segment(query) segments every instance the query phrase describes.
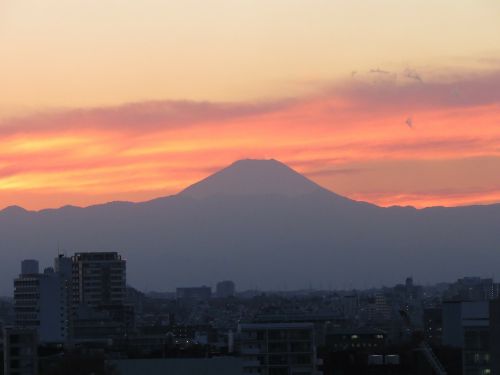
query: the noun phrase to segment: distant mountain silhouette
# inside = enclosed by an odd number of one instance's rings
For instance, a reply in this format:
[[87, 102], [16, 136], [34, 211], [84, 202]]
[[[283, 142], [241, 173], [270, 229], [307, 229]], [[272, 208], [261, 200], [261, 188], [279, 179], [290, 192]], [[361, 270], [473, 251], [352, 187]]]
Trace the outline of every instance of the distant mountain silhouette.
[[328, 191], [276, 160], [242, 160], [175, 195], [141, 203], [115, 202], [82, 208], [70, 206], [33, 212], [15, 206], [0, 211], [0, 294], [12, 294], [12, 279], [19, 271], [19, 262], [25, 258], [38, 258], [42, 266], [48, 266], [57, 253], [58, 244], [70, 254], [76, 251], [120, 251], [128, 261], [128, 282], [142, 290], [173, 290], [176, 286], [210, 284], [225, 279], [233, 279], [239, 288], [273, 289], [315, 287], [361, 287], [399, 282], [409, 275], [422, 282], [449, 280], [466, 275], [500, 276], [500, 205], [448, 208], [438, 207], [419, 210], [409, 207], [382, 208], [368, 203], [354, 201]]
[[185, 189], [179, 194], [200, 199], [218, 195], [282, 195], [293, 197], [311, 193], [324, 189], [290, 168], [284, 164], [273, 159], [269, 160], [255, 160], [247, 159], [238, 161], [216, 173]]

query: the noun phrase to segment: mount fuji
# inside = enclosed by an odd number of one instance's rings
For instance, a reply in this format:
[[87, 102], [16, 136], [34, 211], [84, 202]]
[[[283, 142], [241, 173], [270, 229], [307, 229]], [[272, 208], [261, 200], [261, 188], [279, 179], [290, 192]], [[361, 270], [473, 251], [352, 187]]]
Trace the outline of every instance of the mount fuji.
[[114, 202], [82, 208], [73, 206], [37, 211], [27, 211], [19, 207], [9, 207], [0, 212], [0, 294], [12, 294], [12, 280], [19, 271], [20, 260], [27, 258], [39, 259], [42, 265], [49, 266], [56, 255], [58, 242], [70, 254], [77, 251], [119, 251], [127, 260], [128, 283], [142, 290], [171, 290], [178, 286], [213, 284], [220, 280], [233, 279], [239, 288], [282, 289], [302, 288], [312, 286], [316, 288], [357, 288], [367, 286], [392, 285], [410, 275], [422, 283], [450, 280], [467, 275], [500, 277], [500, 205], [417, 209], [410, 207], [396, 207], [384, 208], [363, 202], [354, 201], [327, 190], [276, 160], [241, 160], [174, 195], [140, 203]]

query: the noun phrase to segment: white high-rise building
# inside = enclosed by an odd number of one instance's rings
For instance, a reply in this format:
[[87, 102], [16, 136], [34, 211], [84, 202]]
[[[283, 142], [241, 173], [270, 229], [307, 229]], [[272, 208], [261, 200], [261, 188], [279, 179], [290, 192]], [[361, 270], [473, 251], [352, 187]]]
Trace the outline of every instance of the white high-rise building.
[[38, 262], [30, 260], [22, 262], [21, 273], [14, 281], [14, 304], [16, 320], [16, 326], [36, 329], [40, 342], [45, 343], [56, 343], [65, 342], [68, 336], [69, 316], [69, 297], [67, 279], [61, 274], [54, 272], [54, 269], [50, 268], [45, 269], [44, 273], [38, 273]]

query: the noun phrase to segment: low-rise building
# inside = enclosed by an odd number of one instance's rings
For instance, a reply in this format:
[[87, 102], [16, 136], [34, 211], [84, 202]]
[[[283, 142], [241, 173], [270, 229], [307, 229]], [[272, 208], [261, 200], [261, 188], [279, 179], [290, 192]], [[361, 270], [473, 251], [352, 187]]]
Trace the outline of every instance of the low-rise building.
[[381, 349], [385, 344], [387, 336], [386, 332], [378, 329], [350, 328], [352, 329], [332, 329], [327, 331], [326, 338], [326, 347], [330, 350], [334, 351], [355, 350], [372, 350]]
[[218, 283], [217, 282], [216, 291], [216, 296], [219, 298], [224, 298], [233, 297], [235, 293], [235, 286], [234, 282], [229, 280], [225, 280]]
[[443, 345], [462, 349], [463, 375], [481, 374], [497, 374], [500, 370], [500, 300], [482, 300], [480, 301], [459, 301], [445, 302], [443, 305]]
[[240, 324], [239, 329], [241, 344], [241, 354], [243, 361], [243, 374], [257, 373], [264, 375], [288, 375], [292, 374], [311, 375], [322, 374], [318, 369], [319, 362], [316, 356], [316, 349], [314, 337], [314, 325], [310, 323], [252, 323], [248, 324]]
[[196, 302], [205, 301], [211, 298], [212, 292], [211, 288], [207, 286], [201, 286], [199, 287], [181, 287], [176, 289], [176, 298], [181, 302]]
[[37, 354], [38, 342], [38, 336], [36, 328], [22, 328], [6, 327], [3, 332], [4, 340], [4, 375], [38, 375], [38, 358]]

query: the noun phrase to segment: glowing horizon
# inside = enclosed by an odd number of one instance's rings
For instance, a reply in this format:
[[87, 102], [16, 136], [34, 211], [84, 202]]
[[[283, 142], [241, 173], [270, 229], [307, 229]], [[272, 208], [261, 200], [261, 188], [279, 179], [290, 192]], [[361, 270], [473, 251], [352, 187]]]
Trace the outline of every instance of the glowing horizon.
[[163, 2], [102, 2], [95, 0], [6, 1], [0, 7], [0, 209], [12, 205], [39, 209], [71, 205], [84, 206], [117, 200], [142, 201], [175, 193], [241, 158], [278, 159], [326, 188], [344, 196], [380, 205], [449, 206], [500, 203], [500, 102], [500, 3], [494, 0], [462, 1], [379, 0], [375, 2], [322, 0], [300, 1], [279, 0], [247, 2], [242, 0]]

